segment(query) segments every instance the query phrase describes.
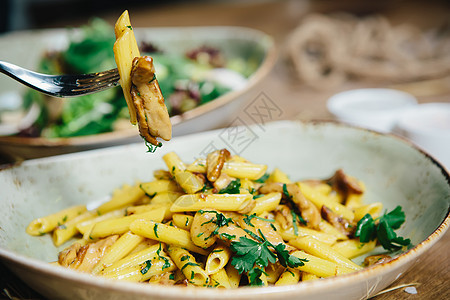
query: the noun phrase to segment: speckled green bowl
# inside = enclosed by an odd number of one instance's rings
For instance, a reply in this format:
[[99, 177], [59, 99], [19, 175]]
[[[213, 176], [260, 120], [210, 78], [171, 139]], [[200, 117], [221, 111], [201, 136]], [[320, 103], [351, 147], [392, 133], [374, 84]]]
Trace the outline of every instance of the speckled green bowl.
[[[404, 272], [443, 235], [449, 226], [450, 188], [450, 177], [447, 171], [430, 157], [402, 139], [392, 136], [332, 123], [305, 123], [282, 121], [267, 124], [224, 129], [181, 137], [167, 143], [154, 154], [150, 154], [142, 143], [28, 161], [0, 172], [0, 257], [10, 269], [33, 288], [48, 298], [63, 299], [292, 299], [362, 299], [374, 294], [390, 284]], [[125, 183], [132, 183], [136, 180], [150, 180], [154, 169], [165, 167], [160, 156], [170, 151], [176, 151], [186, 163], [216, 148], [224, 147], [255, 162], [268, 164], [269, 170], [278, 167], [288, 173], [292, 179], [317, 178], [328, 178], [338, 167], [364, 181], [367, 187], [366, 202], [381, 201], [389, 211], [400, 204], [406, 213], [406, 221], [399, 231], [400, 235], [411, 238], [415, 247], [386, 264], [371, 267], [355, 273], [291, 286], [226, 290], [158, 286], [112, 281], [53, 266], [45, 263], [56, 259], [58, 250], [53, 245], [49, 236], [32, 237], [25, 234], [25, 228], [31, 220], [77, 203], [93, 203], [107, 197], [113, 189]]]

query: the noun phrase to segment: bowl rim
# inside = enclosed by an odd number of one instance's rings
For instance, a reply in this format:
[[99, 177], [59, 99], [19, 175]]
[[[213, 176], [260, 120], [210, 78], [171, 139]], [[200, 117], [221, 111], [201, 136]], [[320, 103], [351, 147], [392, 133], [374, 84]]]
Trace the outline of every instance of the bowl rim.
[[[258, 287], [259, 288], [247, 287], [227, 290], [227, 293], [219, 292], [215, 289], [196, 288], [173, 286], [160, 286], [156, 289], [151, 285], [111, 280], [82, 273], [62, 267], [51, 265], [44, 261], [18, 254], [0, 247], [0, 259], [7, 259], [6, 264], [13, 263], [43, 273], [48, 276], [55, 277], [91, 288], [108, 289], [112, 291], [125, 292], [143, 296], [180, 297], [184, 299], [208, 299], [212, 297], [216, 299], [227, 299], [237, 297], [248, 298], [252, 296], [263, 296], [268, 299], [278, 299], [281, 293], [286, 296], [300, 293], [304, 296], [311, 295], [318, 291], [331, 290], [338, 286], [342, 287], [357, 282], [366, 282], [370, 279], [381, 278], [385, 269], [396, 270], [409, 263], [413, 262], [435, 244], [446, 232], [450, 225], [450, 205], [445, 217], [436, 229], [424, 240], [386, 263], [365, 268], [355, 272], [294, 285], [282, 286]], [[417, 150], [439, 168], [447, 183], [450, 187], [450, 173], [434, 158], [411, 142], [403, 137], [388, 133], [384, 134], [376, 131], [333, 121], [311, 121], [307, 122], [282, 120], [270, 123], [294, 123], [318, 125], [323, 124], [333, 124], [339, 127], [352, 128], [359, 131], [365, 131], [394, 138]], [[31, 160], [30, 161], [52, 160], [51, 157]], [[367, 296], [375, 291], [376, 287], [372, 290], [368, 286]], [[75, 153], [82, 156], [88, 153]], [[107, 151], [107, 149], [100, 149], [95, 151]], [[27, 164], [27, 162], [23, 162], [16, 165]]]
[[[278, 49], [272, 36], [260, 30], [248, 27], [238, 26], [189, 26], [187, 27], [135, 27], [136, 31], [141, 30], [172, 30], [170, 31], [183, 30], [187, 31], [194, 30], [213, 30], [222, 31], [243, 32], [253, 34], [250, 40], [260, 42], [266, 51], [263, 60], [257, 69], [249, 77], [246, 85], [242, 88], [238, 90], [230, 91], [214, 100], [199, 106], [182, 114], [176, 115], [170, 118], [173, 128], [185, 121], [196, 119], [208, 111], [212, 111], [229, 103], [248, 92], [262, 80], [272, 69], [278, 59]], [[101, 144], [139, 136], [138, 128], [132, 128], [103, 133], [83, 136], [63, 138], [50, 138], [38, 137], [34, 138], [11, 136], [0, 136], [0, 144], [17, 145], [24, 145], [32, 147], [78, 146], [87, 146], [91, 144]], [[65, 32], [68, 30], [60, 27], [55, 29], [25, 30], [5, 35], [5, 36], [15, 34], [51, 32]]]

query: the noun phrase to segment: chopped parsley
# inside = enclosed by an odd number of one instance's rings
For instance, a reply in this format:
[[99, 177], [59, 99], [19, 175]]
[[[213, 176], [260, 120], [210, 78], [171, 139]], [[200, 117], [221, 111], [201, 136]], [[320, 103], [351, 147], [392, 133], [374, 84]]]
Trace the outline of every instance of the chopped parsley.
[[229, 240], [232, 240], [236, 238], [236, 237], [237, 236], [226, 233], [222, 233], [219, 235]]
[[275, 220], [271, 219], [267, 219], [260, 217], [256, 216], [256, 213], [255, 213], [251, 215], [246, 215], [243, 220], [248, 225], [252, 227], [254, 227], [254, 225], [250, 222], [254, 219], [258, 219], [264, 221], [271, 222], [275, 222]]
[[159, 247], [156, 253], [157, 253], [158, 257], [164, 261], [164, 263], [162, 267], [162, 271], [163, 270], [170, 267], [171, 266], [170, 262], [168, 258], [160, 255], [160, 253], [162, 249], [162, 245], [163, 244], [159, 243]]
[[[253, 233], [250, 235], [256, 239], [255, 240], [245, 237], [240, 237], [239, 241], [232, 241], [230, 248], [235, 254], [231, 262], [231, 263], [240, 274], [247, 272], [250, 280], [250, 285], [261, 285], [262, 283], [260, 276], [264, 273], [263, 269], [270, 263], [276, 263], [277, 258], [282, 266], [295, 268], [296, 267], [304, 265], [307, 260], [298, 258], [289, 254], [288, 250], [285, 249], [285, 245], [281, 243], [275, 246], [265, 238], [261, 230], [258, 230], [260, 237]], [[270, 250], [273, 249], [275, 253]]]
[[366, 214], [358, 223], [356, 229], [355, 236], [359, 238], [361, 243], [366, 243], [377, 238], [384, 249], [391, 251], [399, 250], [404, 246], [411, 246], [411, 242], [410, 239], [406, 239], [397, 235], [394, 231], [399, 228], [405, 222], [405, 214], [402, 210], [401, 206], [397, 206], [395, 209], [374, 220], [370, 214]]
[[201, 226], [202, 226], [209, 223], [213, 223], [217, 225], [217, 226], [213, 232], [207, 237], [204, 239], [206, 240], [217, 234], [220, 227], [226, 226], [230, 223], [234, 223], [231, 218], [225, 218], [227, 217], [223, 214], [219, 212], [215, 211], [210, 211], [200, 210], [197, 212], [201, 214], [208, 213], [214, 213], [215, 215], [216, 216], [211, 219], [201, 224]]
[[260, 183], [265, 183], [269, 177], [271, 175], [268, 173], [264, 173], [266, 174], [262, 175], [259, 179], [255, 180], [255, 182]]
[[199, 266], [199, 264], [192, 262], [187, 262], [186, 265], [185, 263], [181, 269], [182, 272], [186, 267], [191, 266]]
[[148, 272], [152, 265], [151, 261], [150, 260], [146, 260], [142, 265], [142, 269], [140, 271], [142, 275], [144, 275]]
[[189, 260], [189, 255], [186, 255], [182, 256], [180, 260], [182, 261]]
[[239, 194], [241, 185], [240, 179], [236, 179], [236, 180], [231, 181], [225, 188], [220, 190], [218, 193], [221, 194]]
[[157, 231], [158, 224], [156, 222], [153, 228], [154, 233], [157, 239], [158, 238], [159, 238]]
[[144, 139], [143, 137], [145, 145], [148, 149], [148, 151], [146, 152], [153, 153], [155, 152], [157, 148], [162, 147], [162, 143], [160, 142], [159, 141], [158, 145], [154, 145], [150, 143], [146, 140], [145, 141], [145, 137]]

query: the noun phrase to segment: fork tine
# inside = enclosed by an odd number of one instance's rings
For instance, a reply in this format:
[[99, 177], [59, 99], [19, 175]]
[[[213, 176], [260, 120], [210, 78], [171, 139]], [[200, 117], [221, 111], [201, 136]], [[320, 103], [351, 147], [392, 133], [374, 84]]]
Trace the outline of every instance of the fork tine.
[[62, 97], [71, 97], [94, 93], [118, 85], [119, 77], [118, 70], [114, 69], [96, 73], [80, 75], [50, 75], [37, 73], [0, 60], [0, 72], [5, 74], [25, 85], [29, 87], [51, 96]]

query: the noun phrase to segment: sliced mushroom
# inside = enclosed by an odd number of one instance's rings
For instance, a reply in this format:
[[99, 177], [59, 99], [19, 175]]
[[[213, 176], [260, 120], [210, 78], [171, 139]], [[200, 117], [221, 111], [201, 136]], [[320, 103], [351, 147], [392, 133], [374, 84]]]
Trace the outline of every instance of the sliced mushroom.
[[389, 261], [392, 259], [389, 255], [383, 254], [378, 254], [380, 255], [375, 255], [367, 256], [364, 260], [364, 265], [367, 266], [373, 266], [371, 265], [381, 264]]
[[343, 218], [332, 211], [332, 210], [325, 206], [322, 206], [321, 211], [321, 215], [323, 219], [327, 221], [331, 224], [342, 233], [348, 237], [352, 237], [356, 226], [345, 218]]
[[100, 260], [108, 249], [115, 243], [119, 236], [117, 235], [113, 235], [103, 239], [96, 242], [87, 244], [83, 246], [77, 243], [70, 246], [64, 250], [59, 253], [58, 260], [59, 264], [66, 267], [79, 270], [79, 271], [89, 273]]
[[[293, 203], [297, 206], [300, 211], [302, 216], [310, 227], [316, 228], [319, 224], [321, 220], [321, 216], [318, 209], [311, 201], [304, 197], [298, 185], [294, 183], [286, 184], [286, 190]], [[265, 183], [259, 190], [260, 193], [265, 194], [272, 192], [279, 192], [285, 194], [285, 192], [283, 189], [284, 183]]]
[[220, 149], [222, 150], [217, 150], [209, 153], [207, 156], [206, 162], [207, 168], [207, 177], [210, 182], [213, 182], [217, 180], [221, 174], [221, 170], [222, 170], [224, 164], [231, 156], [230, 152], [226, 149]]
[[338, 169], [333, 176], [325, 181], [327, 184], [331, 185], [333, 189], [342, 195], [344, 204], [347, 198], [350, 194], [362, 194], [363, 192], [362, 188], [359, 185], [357, 181], [353, 178], [345, 174], [342, 169]]
[[159, 137], [165, 140], [170, 140], [172, 136], [172, 128], [169, 115], [158, 82], [155, 77], [155, 69], [153, 63], [153, 59], [149, 56], [136, 57], [133, 61], [131, 73], [131, 82], [132, 80], [131, 93], [133, 103], [135, 107], [138, 126], [141, 135], [145, 140], [154, 145], [160, 144], [155, 138]]

